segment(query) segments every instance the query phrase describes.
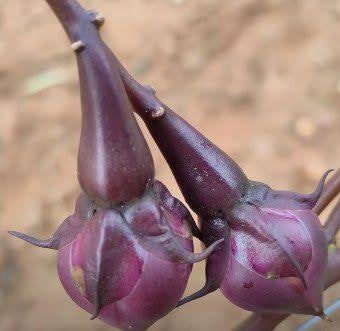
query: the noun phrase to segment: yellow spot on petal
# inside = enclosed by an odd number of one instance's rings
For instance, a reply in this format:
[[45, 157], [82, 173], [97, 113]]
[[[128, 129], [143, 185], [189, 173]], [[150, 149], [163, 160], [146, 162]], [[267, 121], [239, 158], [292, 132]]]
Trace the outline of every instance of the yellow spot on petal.
[[71, 268], [71, 276], [74, 283], [83, 296], [84, 294], [85, 296], [85, 285], [84, 272], [81, 268], [77, 267], [75, 268]]
[[278, 278], [278, 274], [277, 276], [274, 271], [269, 271], [266, 276], [267, 279], [276, 279]]

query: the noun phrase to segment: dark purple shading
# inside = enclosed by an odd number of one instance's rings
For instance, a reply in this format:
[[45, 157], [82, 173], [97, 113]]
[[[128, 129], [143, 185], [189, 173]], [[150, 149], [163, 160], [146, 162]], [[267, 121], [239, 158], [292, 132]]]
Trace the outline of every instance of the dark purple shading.
[[181, 306], [189, 302], [202, 297], [218, 289], [224, 278], [229, 266], [230, 244], [230, 228], [222, 219], [218, 218], [214, 219], [206, 220], [202, 223], [202, 232], [204, 236], [204, 244], [207, 246], [219, 240], [224, 239], [224, 240], [208, 257], [206, 261], [206, 281], [203, 288], [183, 299], [178, 303], [177, 307]]
[[[176, 233], [177, 232], [183, 236], [185, 236], [187, 232], [187, 228], [183, 228], [183, 220], [186, 220], [185, 224], [189, 227], [191, 232], [193, 236], [197, 238], [201, 241], [203, 241], [203, 237], [201, 231], [198, 227], [191, 214], [183, 203], [179, 200], [171, 195], [167, 188], [159, 181], [155, 180], [153, 185], [153, 189], [156, 195], [158, 200], [166, 210], [172, 212], [174, 216], [173, 220], [170, 225]], [[177, 220], [177, 222], [173, 221]]]
[[192, 237], [188, 229], [187, 220], [181, 214], [181, 210], [169, 209], [161, 199], [154, 190], [152, 190], [142, 198], [130, 204], [128, 208], [123, 211], [124, 218], [129, 225], [131, 230], [141, 245], [146, 249], [154, 254], [158, 257], [169, 261], [183, 263], [193, 263], [201, 261], [207, 258], [210, 253], [223, 241], [223, 238], [216, 240], [202, 253], [195, 253], [185, 248], [185, 241]]
[[[303, 194], [287, 191], [277, 191], [262, 183], [249, 180], [234, 160], [216, 146], [177, 114], [159, 100], [156, 96], [154, 91], [141, 85], [132, 77], [114, 55], [113, 60], [117, 67], [135, 111], [141, 116], [169, 165], [185, 198], [192, 209], [201, 217], [214, 217], [221, 213], [227, 214], [232, 207], [240, 200], [281, 209], [311, 209], [316, 203], [321, 194], [325, 180], [330, 170], [324, 173], [315, 191], [310, 194]], [[162, 108], [161, 115], [157, 115]]]
[[314, 192], [310, 194], [303, 194], [290, 191], [274, 190], [268, 186], [262, 183], [256, 182], [251, 182], [251, 184], [248, 188], [247, 191], [242, 200], [243, 200], [249, 203], [264, 207], [274, 208], [284, 210], [288, 209], [299, 210], [311, 210], [315, 205], [320, 197], [321, 193], [322, 193], [325, 181], [329, 173], [334, 170], [331, 169], [326, 171], [322, 176]]
[[78, 178], [83, 191], [100, 205], [106, 206], [123, 204], [139, 197], [154, 178], [154, 168], [152, 156], [133, 114], [130, 103], [119, 75], [112, 61], [112, 53], [99, 36], [97, 24], [90, 24], [94, 19], [94, 13], [86, 11], [75, 0], [46, 0], [62, 24], [71, 42], [79, 46], [75, 51], [78, 65], [82, 112], [82, 126], [78, 158]]
[[[225, 224], [236, 226], [238, 221], [233, 212], [233, 208], [239, 204], [285, 210], [309, 210], [313, 208], [321, 194], [325, 180], [330, 170], [324, 173], [315, 191], [310, 194], [303, 194], [287, 191], [272, 190], [268, 185], [248, 180], [240, 168], [231, 158], [212, 143], [178, 115], [157, 99], [154, 91], [139, 84], [125, 69], [115, 56], [113, 60], [119, 71], [130, 99], [136, 112], [142, 117], [158, 146], [166, 159], [188, 204], [202, 218], [202, 228], [203, 238], [205, 234], [204, 225], [208, 219], [218, 219]], [[290, 273], [295, 272], [294, 276], [298, 277], [303, 285], [306, 286], [303, 271], [310, 260], [302, 261], [305, 256], [300, 256], [300, 262], [296, 259], [294, 251], [289, 243], [289, 238], [280, 236], [280, 231], [274, 230], [275, 222], [267, 232], [276, 246], [280, 248], [281, 253], [289, 263]], [[214, 284], [207, 289], [207, 285], [200, 291], [181, 301], [179, 305], [201, 296], [218, 287]], [[221, 264], [221, 258], [212, 263], [213, 254], [207, 259], [206, 275], [215, 273], [210, 271]], [[253, 229], [260, 226], [260, 224], [253, 224]], [[248, 224], [256, 223], [250, 218]], [[224, 257], [228, 262], [228, 253]], [[263, 223], [262, 228], [268, 226]]]
[[[174, 308], [184, 291], [192, 267], [192, 263], [206, 258], [225, 238], [211, 242], [203, 253], [194, 254], [190, 228], [197, 237], [203, 237], [184, 205], [170, 195], [161, 183], [154, 182], [154, 170], [152, 157], [134, 117], [124, 86], [112, 60], [113, 54], [102, 41], [97, 30], [102, 21], [95, 12], [85, 10], [74, 0], [47, 0], [63, 25], [70, 39], [77, 58], [82, 102], [82, 127], [78, 159], [78, 175], [80, 184], [84, 192], [79, 199], [75, 213], [63, 222], [52, 238], [44, 241], [14, 232], [13, 234], [36, 245], [48, 248], [59, 249], [59, 255], [69, 262], [59, 270], [61, 281], [69, 274], [77, 289], [76, 302], [92, 313], [94, 318], [98, 315], [111, 324], [125, 328], [144, 328]], [[131, 298], [121, 305], [114, 305], [127, 299]], [[63, 286], [71, 287], [68, 281]]]

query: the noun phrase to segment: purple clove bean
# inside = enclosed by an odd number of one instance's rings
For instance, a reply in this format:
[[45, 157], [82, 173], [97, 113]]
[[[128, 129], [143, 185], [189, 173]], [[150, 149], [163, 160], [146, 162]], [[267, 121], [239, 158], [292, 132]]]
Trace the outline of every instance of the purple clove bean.
[[226, 297], [239, 306], [252, 311], [286, 313], [300, 313], [322, 315], [322, 288], [327, 258], [327, 246], [320, 222], [316, 214], [312, 209], [316, 204], [321, 194], [329, 170], [322, 177], [315, 191], [310, 194], [274, 190], [267, 185], [248, 179], [236, 162], [157, 98], [154, 92], [142, 86], [129, 74], [115, 56], [112, 60], [117, 66], [134, 109], [143, 119], [162, 153], [167, 161], [189, 206], [199, 215], [204, 242], [208, 244], [224, 236], [223, 248], [211, 254], [207, 260], [206, 269], [206, 284], [201, 290], [182, 300], [179, 306], [209, 293], [219, 288]]
[[82, 124], [78, 160], [78, 179], [83, 192], [79, 196], [74, 213], [64, 221], [50, 239], [42, 240], [17, 232], [10, 233], [36, 246], [58, 250], [58, 274], [67, 293], [80, 306], [92, 314], [92, 318], [98, 317], [107, 323], [123, 330], [144, 330], [175, 307], [184, 293], [193, 263], [205, 259], [224, 239], [218, 237], [203, 253], [194, 253], [191, 233], [202, 239], [202, 235], [186, 207], [171, 195], [164, 185], [154, 179], [154, 166], [150, 151], [134, 117], [131, 105], [116, 67], [112, 60], [113, 55], [101, 39], [98, 30], [104, 21], [102, 16], [92, 11], [86, 11], [74, 0], [46, 0], [63, 26], [71, 41], [78, 63], [82, 110]]

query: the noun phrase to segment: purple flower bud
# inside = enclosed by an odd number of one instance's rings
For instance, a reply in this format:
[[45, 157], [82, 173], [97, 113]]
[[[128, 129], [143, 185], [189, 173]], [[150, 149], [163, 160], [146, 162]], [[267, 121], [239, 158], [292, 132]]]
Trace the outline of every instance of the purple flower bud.
[[10, 233], [37, 246], [59, 250], [58, 257], [58, 273], [65, 290], [76, 303], [92, 314], [94, 318], [98, 316], [110, 325], [125, 329], [145, 329], [174, 308], [183, 294], [192, 268], [192, 263], [203, 260], [213, 251], [220, 241], [214, 243], [202, 253], [193, 253], [193, 245], [188, 223], [190, 215], [185, 207], [169, 193], [163, 184], [155, 180], [154, 184], [141, 198], [122, 208], [94, 208], [94, 203], [83, 194], [79, 196], [74, 214], [64, 221], [51, 239], [41, 240], [16, 232]]
[[[242, 308], [255, 311], [322, 314], [322, 289], [327, 257], [327, 248], [324, 234], [317, 216], [312, 210], [321, 194], [324, 182], [329, 171], [324, 174], [315, 192], [311, 194], [302, 194], [286, 191], [277, 191], [264, 184], [249, 180], [237, 164], [226, 154], [184, 120], [156, 98], [154, 93], [138, 84], [115, 58], [114, 60], [122, 78], [127, 92], [136, 112], [142, 117], [157, 144], [167, 161], [188, 204], [200, 217], [204, 243], [209, 244], [220, 238], [226, 238], [222, 248], [208, 256], [206, 268], [206, 284], [201, 290], [182, 300], [180, 305], [203, 296], [220, 287], [226, 297]], [[163, 109], [162, 116], [155, 116], [157, 109]]]
[[234, 209], [235, 218], [231, 223], [231, 251], [228, 272], [220, 287], [223, 294], [235, 304], [244, 309], [260, 312], [267, 312], [271, 311], [285, 313], [322, 314], [322, 294], [324, 279], [324, 273], [327, 263], [327, 250], [324, 235], [319, 221], [315, 212], [304, 210], [286, 210], [272, 209], [255, 206], [241, 205]]
[[202, 236], [190, 214], [181, 202], [172, 197], [164, 185], [154, 179], [154, 167], [150, 151], [135, 119], [121, 79], [112, 60], [114, 56], [101, 39], [97, 29], [102, 21], [96, 13], [86, 11], [74, 0], [47, 0], [68, 33], [77, 56], [81, 91], [82, 111], [82, 126], [78, 162], [78, 178], [83, 191], [78, 198], [74, 214], [67, 218], [50, 239], [40, 240], [18, 232], [10, 233], [37, 246], [58, 250], [58, 273], [65, 290], [77, 304], [92, 314], [93, 318], [98, 317], [111, 325], [124, 329], [145, 329], [174, 308], [184, 293], [193, 263], [205, 259], [223, 239], [215, 241], [202, 253], [193, 253], [193, 244], [190, 229], [197, 237]]

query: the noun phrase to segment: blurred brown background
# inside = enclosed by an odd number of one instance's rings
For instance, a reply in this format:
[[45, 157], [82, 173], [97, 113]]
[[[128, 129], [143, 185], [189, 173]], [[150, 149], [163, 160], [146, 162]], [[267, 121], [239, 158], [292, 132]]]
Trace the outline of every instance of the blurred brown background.
[[[105, 14], [104, 38], [138, 79], [156, 87], [158, 95], [211, 139], [236, 159], [250, 177], [267, 183], [276, 188], [312, 191], [323, 171], [340, 166], [340, 1], [332, 0], [88, 0], [81, 3]], [[56, 256], [54, 252], [32, 247], [7, 235], [6, 230], [15, 229], [47, 238], [62, 220], [72, 212], [79, 189], [76, 174], [76, 157], [80, 128], [80, 105], [75, 61], [64, 32], [43, 0], [0, 0], [0, 289], [0, 331], [23, 330], [110, 330], [101, 321], [89, 321], [89, 315], [76, 307], [66, 295], [57, 278], [55, 267]], [[153, 326], [152, 330], [229, 330], [249, 314], [230, 304], [220, 293], [216, 293], [173, 312]], [[153, 151], [159, 179], [166, 183], [175, 196], [182, 197], [166, 164], [148, 136]], [[191, 292], [203, 285], [204, 263], [195, 266], [187, 292]], [[277, 329], [292, 330], [307, 318], [294, 316]], [[339, 296], [339, 286], [328, 291], [325, 300], [326, 305]], [[331, 323], [322, 322], [318, 330], [336, 330], [339, 322]]]

